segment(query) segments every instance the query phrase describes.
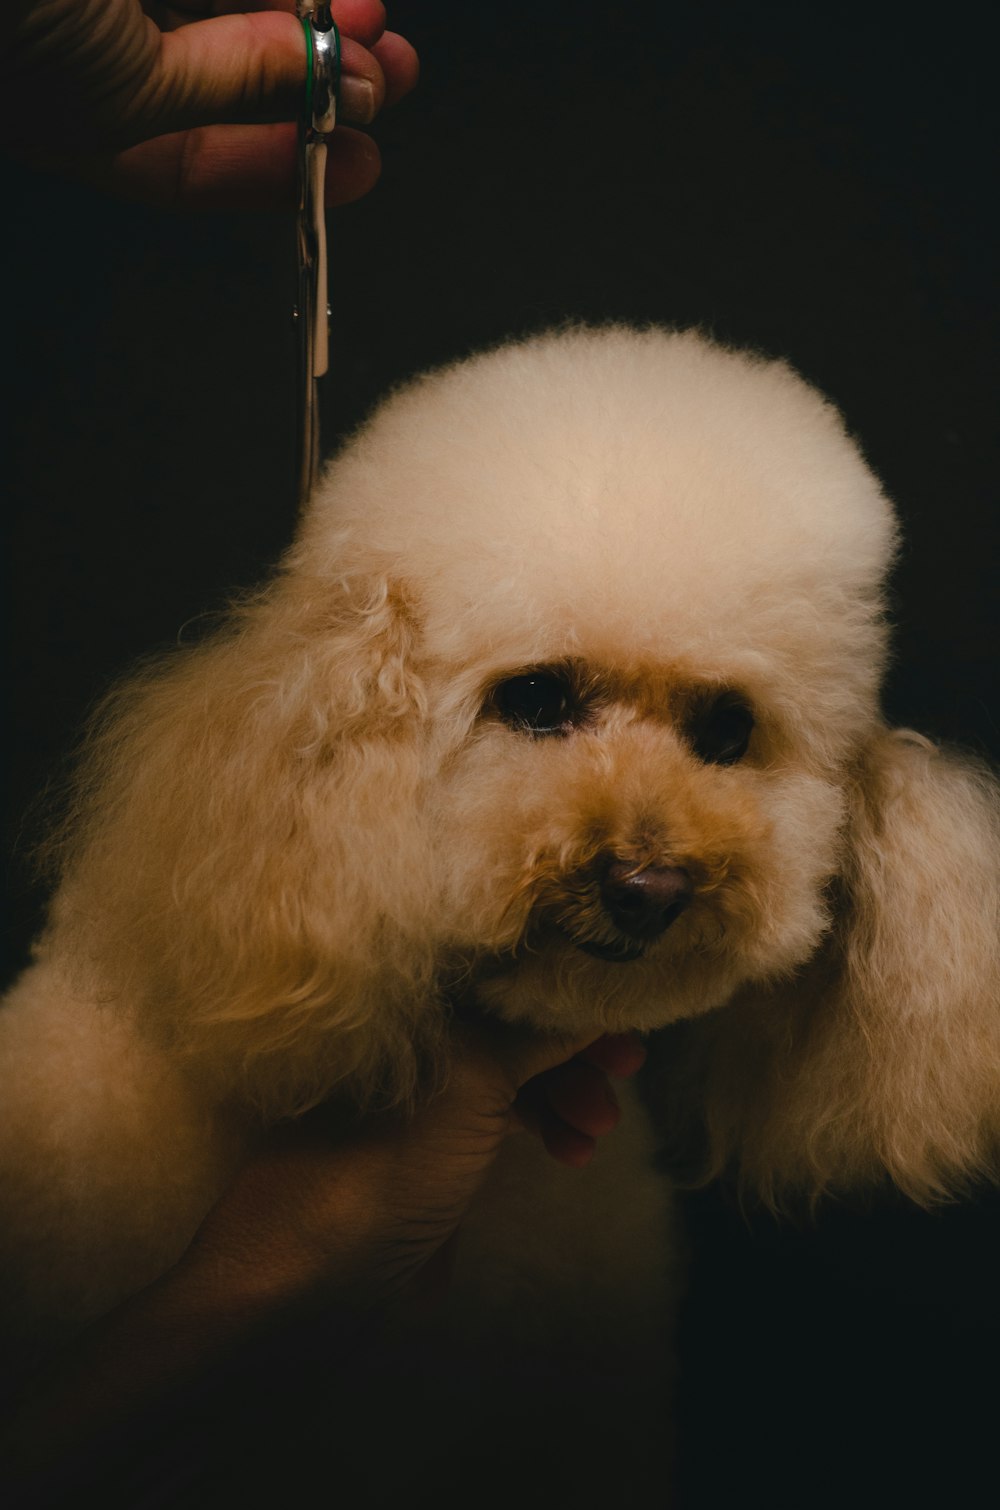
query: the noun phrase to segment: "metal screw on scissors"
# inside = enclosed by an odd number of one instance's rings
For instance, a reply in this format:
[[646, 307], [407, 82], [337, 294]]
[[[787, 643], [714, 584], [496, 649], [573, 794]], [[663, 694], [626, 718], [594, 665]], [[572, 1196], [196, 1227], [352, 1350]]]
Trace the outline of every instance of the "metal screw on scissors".
[[340, 77], [340, 38], [328, 4], [312, 0], [297, 0], [297, 13], [303, 27], [307, 49], [306, 95], [299, 127], [299, 202], [297, 224], [298, 268], [298, 296], [296, 310], [299, 356], [299, 466], [298, 493], [300, 509], [307, 503], [315, 481], [320, 456], [318, 382], [329, 366], [329, 320], [327, 254], [324, 196], [327, 139], [334, 130]]

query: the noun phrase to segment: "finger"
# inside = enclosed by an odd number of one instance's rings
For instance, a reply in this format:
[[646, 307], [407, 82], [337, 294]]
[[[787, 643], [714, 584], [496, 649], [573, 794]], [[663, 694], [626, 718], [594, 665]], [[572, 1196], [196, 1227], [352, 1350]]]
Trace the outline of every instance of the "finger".
[[368, 125], [384, 104], [386, 92], [385, 78], [380, 63], [373, 53], [345, 36], [341, 43], [341, 78], [338, 97], [338, 120], [363, 125]]
[[581, 1168], [590, 1163], [596, 1150], [596, 1140], [563, 1123], [551, 1112], [541, 1123], [541, 1136], [547, 1153], [559, 1162], [573, 1168]]
[[370, 49], [385, 33], [386, 13], [382, 0], [334, 0], [331, 9], [333, 17], [342, 34], [351, 37]]
[[342, 127], [337, 130], [329, 142], [325, 182], [325, 203], [330, 208], [350, 203], [368, 193], [378, 180], [381, 170], [381, 156], [377, 145], [365, 133]]
[[626, 1078], [636, 1073], [646, 1061], [647, 1050], [636, 1033], [616, 1035], [605, 1035], [587, 1048], [583, 1056], [587, 1061], [608, 1074], [620, 1078]]
[[591, 1138], [599, 1137], [613, 1130], [618, 1124], [621, 1114], [618, 1104], [603, 1072], [581, 1058], [551, 1070], [541, 1083], [548, 1107], [565, 1124]]
[[537, 1077], [572, 1059], [595, 1040], [590, 1035], [573, 1038], [561, 1035], [546, 1034], [520, 1029], [506, 1029], [505, 1038], [499, 1038], [492, 1046], [496, 1055], [508, 1072], [515, 1089], [519, 1090]]
[[385, 90], [383, 104], [392, 105], [412, 90], [418, 82], [420, 68], [418, 55], [412, 45], [402, 36], [393, 32], [386, 32], [382, 38], [370, 47], [382, 70]]
[[[292, 211], [297, 204], [297, 128], [291, 123], [269, 125], [208, 127], [154, 138], [105, 160], [95, 160], [82, 175], [99, 187], [133, 200], [164, 208]], [[329, 144], [326, 174], [326, 201], [332, 206], [348, 203], [367, 193], [378, 179], [381, 164], [378, 148], [367, 135], [344, 128], [336, 131]]]
[[[210, 17], [245, 12], [280, 11], [296, 15], [296, 0], [174, 0], [174, 4], [166, 0], [147, 0], [142, 7], [164, 30]], [[383, 35], [386, 21], [385, 7], [380, 0], [334, 0], [330, 10], [340, 32], [369, 48]]]

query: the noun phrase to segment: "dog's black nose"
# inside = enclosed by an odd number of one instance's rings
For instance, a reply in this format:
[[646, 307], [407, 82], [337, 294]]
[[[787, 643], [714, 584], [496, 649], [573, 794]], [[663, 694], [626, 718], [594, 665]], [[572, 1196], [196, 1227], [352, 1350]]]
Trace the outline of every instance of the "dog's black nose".
[[608, 866], [601, 883], [601, 896], [605, 909], [617, 928], [629, 937], [645, 940], [656, 938], [669, 927], [693, 899], [693, 887], [687, 871], [679, 867], [649, 867], [638, 869], [628, 862], [615, 860]]

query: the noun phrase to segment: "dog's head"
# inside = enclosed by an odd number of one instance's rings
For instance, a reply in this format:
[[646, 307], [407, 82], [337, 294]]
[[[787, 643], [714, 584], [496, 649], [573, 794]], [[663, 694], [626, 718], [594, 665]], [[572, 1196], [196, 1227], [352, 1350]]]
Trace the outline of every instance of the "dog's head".
[[574, 331], [504, 349], [429, 377], [395, 397], [327, 472], [306, 527], [294, 570], [317, 583], [347, 569], [383, 582], [412, 635], [409, 664], [420, 691], [426, 777], [416, 804], [435, 894], [434, 927], [455, 969], [494, 1010], [549, 1027], [651, 1027], [719, 1005], [743, 982], [784, 975], [812, 954], [829, 923], [828, 881], [837, 872], [847, 773], [874, 727], [883, 645], [879, 592], [894, 534], [890, 508], [832, 408], [783, 365], [724, 351], [695, 336], [615, 329]]

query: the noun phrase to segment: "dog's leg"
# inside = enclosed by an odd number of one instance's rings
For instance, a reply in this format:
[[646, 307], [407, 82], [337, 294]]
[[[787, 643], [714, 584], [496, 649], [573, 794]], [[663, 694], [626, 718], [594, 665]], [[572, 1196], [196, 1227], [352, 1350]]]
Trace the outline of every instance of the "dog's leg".
[[241, 1151], [241, 1138], [168, 1056], [141, 1039], [121, 1014], [75, 995], [56, 965], [44, 962], [25, 972], [0, 1009], [0, 1051], [5, 1089], [0, 1132], [0, 1266], [4, 1307], [14, 1332], [22, 1330], [41, 1342], [55, 1342], [153, 1280], [177, 1259], [232, 1173]]

